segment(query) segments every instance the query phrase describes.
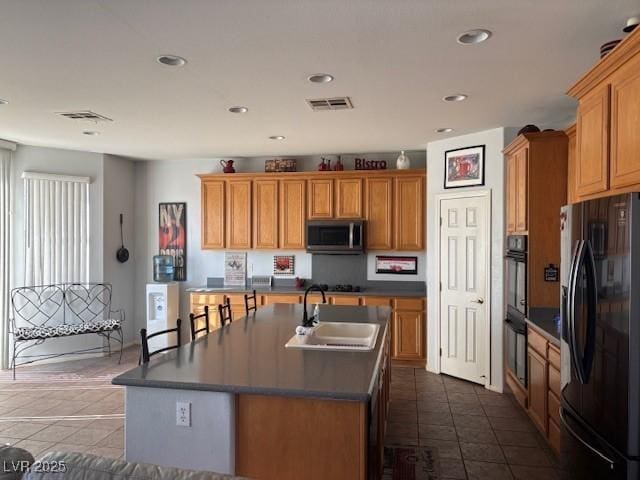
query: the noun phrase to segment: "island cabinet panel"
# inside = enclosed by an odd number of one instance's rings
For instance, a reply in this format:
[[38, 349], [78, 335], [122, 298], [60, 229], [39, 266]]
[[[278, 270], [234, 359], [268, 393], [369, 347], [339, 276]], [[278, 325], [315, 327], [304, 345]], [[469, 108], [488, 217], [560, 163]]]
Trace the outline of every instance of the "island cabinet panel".
[[593, 194], [607, 191], [609, 186], [609, 86], [608, 83], [595, 90], [580, 100], [577, 117], [577, 142], [576, 191], [578, 196]]
[[280, 207], [279, 244], [281, 249], [305, 249], [306, 245], [305, 239], [306, 197], [306, 181], [302, 179], [297, 179], [293, 180], [284, 180], [280, 181]]
[[251, 200], [252, 186], [250, 180], [235, 180], [227, 182], [226, 187], [227, 192], [226, 197], [227, 208], [226, 229], [227, 236], [226, 247], [236, 249], [250, 249], [252, 245], [252, 230], [251, 226], [252, 220], [252, 209]]
[[333, 179], [310, 179], [308, 182], [308, 219], [328, 219], [333, 218], [334, 214], [333, 195]]
[[396, 177], [394, 185], [395, 195], [395, 250], [415, 251], [422, 250], [424, 246], [424, 205], [425, 201], [424, 188], [424, 177], [420, 176], [414, 177]]
[[367, 178], [366, 183], [365, 194], [366, 242], [368, 250], [389, 250], [393, 249], [393, 195], [393, 177], [383, 177], [381, 178]]
[[302, 478], [309, 480], [343, 480], [365, 479], [367, 472], [367, 407], [367, 403], [287, 397], [252, 395], [238, 395], [236, 402], [236, 426], [235, 475], [264, 480], [298, 480]]
[[202, 181], [201, 190], [202, 215], [201, 222], [201, 245], [202, 249], [221, 249], [225, 247], [225, 182], [217, 180]]
[[611, 159], [610, 184], [612, 188], [626, 187], [640, 184], [640, 57], [636, 57], [623, 66], [612, 76], [611, 95]]
[[330, 303], [334, 305], [350, 305], [355, 306], [360, 305], [360, 301], [359, 297], [355, 296], [340, 295], [330, 296]]
[[278, 181], [270, 179], [268, 180], [257, 180], [253, 182], [253, 246], [257, 249], [278, 249]]
[[344, 178], [335, 180], [336, 199], [335, 206], [335, 217], [338, 218], [348, 219], [363, 218], [363, 182], [362, 178]]

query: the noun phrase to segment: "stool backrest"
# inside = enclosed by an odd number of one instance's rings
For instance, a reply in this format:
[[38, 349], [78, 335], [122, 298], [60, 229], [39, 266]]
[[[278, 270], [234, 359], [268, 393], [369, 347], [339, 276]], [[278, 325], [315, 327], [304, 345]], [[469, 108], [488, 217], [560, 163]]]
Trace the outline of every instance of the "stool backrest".
[[[150, 358], [155, 355], [170, 350], [179, 348], [181, 344], [181, 319], [178, 318], [176, 322], [176, 327], [171, 329], [164, 330], [148, 334], [146, 328], [141, 329], [142, 353], [139, 363], [145, 363], [149, 362]], [[172, 333], [176, 333], [176, 344], [161, 348], [154, 351], [149, 351], [149, 339], [162, 335], [168, 335]]]

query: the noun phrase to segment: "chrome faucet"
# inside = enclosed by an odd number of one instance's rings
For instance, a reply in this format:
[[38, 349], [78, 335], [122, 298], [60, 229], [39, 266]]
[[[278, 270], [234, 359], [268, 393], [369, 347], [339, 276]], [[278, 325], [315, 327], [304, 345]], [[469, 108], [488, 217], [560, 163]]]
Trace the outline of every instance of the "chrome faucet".
[[326, 302], [326, 298], [324, 290], [320, 286], [316, 284], [312, 284], [311, 286], [306, 289], [304, 295], [303, 308], [303, 312], [302, 327], [312, 327], [314, 319], [315, 319], [315, 315], [313, 315], [309, 318], [307, 311], [307, 297], [310, 291], [319, 291], [322, 296], [322, 303], [325, 304]]

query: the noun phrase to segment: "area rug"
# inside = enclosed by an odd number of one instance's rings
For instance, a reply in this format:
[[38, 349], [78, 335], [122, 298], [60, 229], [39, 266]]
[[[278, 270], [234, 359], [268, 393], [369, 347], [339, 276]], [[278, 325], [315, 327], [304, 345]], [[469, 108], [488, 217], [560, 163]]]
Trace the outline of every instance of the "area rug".
[[410, 446], [392, 446], [385, 447], [384, 458], [383, 480], [436, 480], [441, 478], [437, 453], [435, 450], [426, 447]]

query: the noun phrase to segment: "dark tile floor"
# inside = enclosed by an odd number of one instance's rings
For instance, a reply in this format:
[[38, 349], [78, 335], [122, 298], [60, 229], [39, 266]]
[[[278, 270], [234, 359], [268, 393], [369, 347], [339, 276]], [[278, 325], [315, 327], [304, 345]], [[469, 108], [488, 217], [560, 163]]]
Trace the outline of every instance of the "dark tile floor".
[[480, 386], [443, 375], [436, 375], [420, 369], [393, 367], [392, 374], [390, 414], [385, 445], [416, 445], [432, 447], [438, 454], [442, 479], [496, 480], [507, 479], [532, 480], [553, 480], [565, 478], [558, 468], [557, 460], [545, 441], [511, 395], [494, 393]]

